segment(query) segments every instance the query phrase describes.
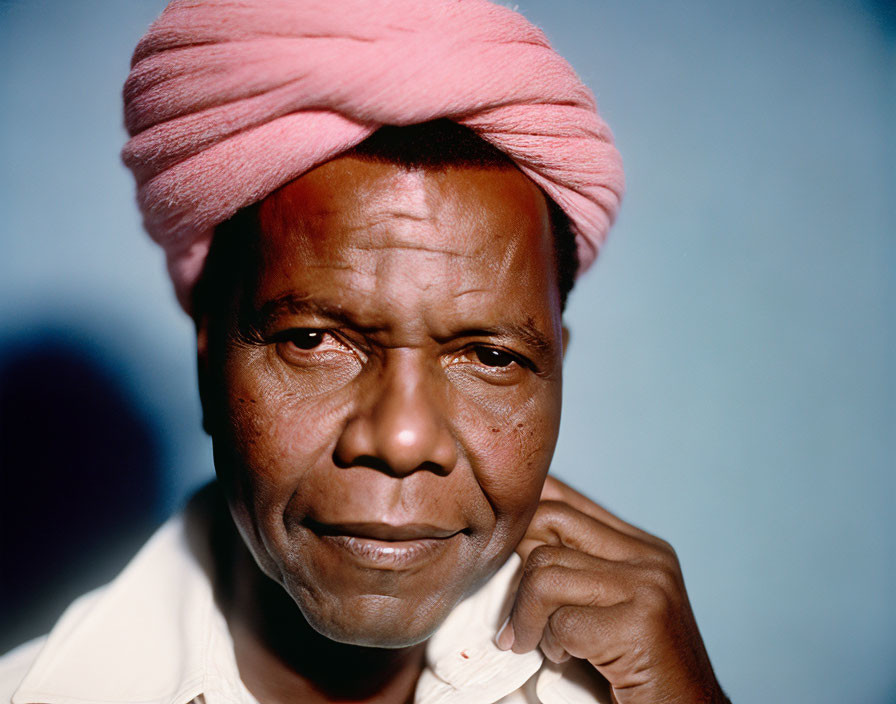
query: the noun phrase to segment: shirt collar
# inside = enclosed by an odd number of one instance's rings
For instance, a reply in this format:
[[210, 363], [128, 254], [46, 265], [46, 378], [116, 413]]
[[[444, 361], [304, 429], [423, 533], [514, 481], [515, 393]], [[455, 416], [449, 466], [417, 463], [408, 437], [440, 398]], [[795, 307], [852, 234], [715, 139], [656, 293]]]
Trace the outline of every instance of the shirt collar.
[[[192, 505], [186, 514], [167, 521], [112, 583], [76, 601], [60, 619], [12, 700], [12, 704], [186, 704], [201, 695], [207, 704], [257, 704], [239, 677], [229, 628], [215, 601], [212, 585], [201, 560], [208, 543], [208, 520]], [[515, 691], [539, 672], [535, 682], [539, 700], [546, 704], [596, 701], [590, 687], [583, 689], [563, 675], [565, 668], [545, 667], [539, 650], [522, 655], [499, 650], [492, 639], [509, 610], [509, 602], [520, 568], [520, 559], [514, 554], [497, 574], [475, 593], [458, 604], [427, 645], [426, 667], [418, 682], [415, 699], [418, 704], [490, 704]]]
[[520, 558], [514, 554], [489, 582], [457, 606], [432, 637], [427, 647], [427, 666], [418, 683], [416, 701], [420, 704], [471, 704], [495, 702], [521, 687], [542, 666], [543, 658], [538, 650], [523, 655], [498, 649], [494, 642], [496, 632], [510, 610], [510, 601], [520, 568]]
[[28, 674], [12, 698], [12, 704], [81, 704], [114, 702], [118, 704], [186, 704], [202, 694], [208, 704], [219, 702], [255, 702], [239, 678], [232, 641], [225, 619], [215, 603], [212, 586], [195, 547], [208, 544], [209, 527], [200, 502], [194, 501], [186, 512], [165, 523], [112, 583], [75, 601], [54, 628]]

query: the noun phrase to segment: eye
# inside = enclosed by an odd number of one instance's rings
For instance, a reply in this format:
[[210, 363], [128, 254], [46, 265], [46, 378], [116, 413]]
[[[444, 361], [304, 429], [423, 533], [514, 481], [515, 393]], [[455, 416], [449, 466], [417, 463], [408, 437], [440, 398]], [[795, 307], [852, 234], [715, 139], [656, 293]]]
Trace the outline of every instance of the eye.
[[475, 380], [498, 386], [514, 386], [524, 383], [531, 373], [538, 373], [533, 364], [523, 355], [515, 351], [489, 343], [471, 342], [448, 357], [446, 369], [453, 378], [464, 381]]
[[506, 367], [516, 362], [516, 358], [509, 353], [495, 348], [480, 346], [476, 346], [474, 350], [475, 355], [479, 362], [490, 367]]
[[320, 346], [323, 341], [325, 333], [321, 330], [309, 329], [296, 329], [289, 331], [288, 335], [284, 335], [284, 340], [290, 343], [296, 347], [303, 350], [311, 350]]
[[332, 354], [353, 353], [351, 348], [332, 332], [323, 329], [307, 328], [291, 328], [276, 335], [273, 339], [281, 356], [291, 363], [300, 363], [304, 364], [312, 360], [320, 360], [322, 355], [328, 357]]

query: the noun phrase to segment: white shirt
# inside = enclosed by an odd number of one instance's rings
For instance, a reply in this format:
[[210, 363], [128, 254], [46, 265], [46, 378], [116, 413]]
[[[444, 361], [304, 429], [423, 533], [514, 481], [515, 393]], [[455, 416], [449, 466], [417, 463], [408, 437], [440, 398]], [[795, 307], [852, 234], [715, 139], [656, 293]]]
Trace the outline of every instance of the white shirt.
[[[229, 629], [213, 597], [213, 588], [196, 545], [207, 544], [207, 529], [190, 518], [190, 509], [165, 523], [114, 581], [74, 602], [47, 636], [30, 642], [0, 658], [0, 703], [22, 704], [258, 704], [240, 679]], [[416, 686], [416, 704], [578, 704], [611, 702], [605, 684], [588, 664], [572, 661], [559, 666], [546, 661], [538, 650], [524, 655], [499, 650], [493, 642], [521, 563], [515, 554], [488, 583], [457, 606], [428, 642], [425, 668]]]

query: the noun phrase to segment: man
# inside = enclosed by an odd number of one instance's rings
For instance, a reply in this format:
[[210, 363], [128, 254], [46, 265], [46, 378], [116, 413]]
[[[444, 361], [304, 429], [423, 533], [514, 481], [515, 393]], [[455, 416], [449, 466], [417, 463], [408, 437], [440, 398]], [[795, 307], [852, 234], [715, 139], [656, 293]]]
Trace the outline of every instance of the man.
[[47, 638], [7, 657], [3, 677], [15, 703], [72, 701], [419, 702], [724, 702], [692, 616], [675, 556], [668, 545], [619, 519], [547, 474], [559, 427], [565, 299], [576, 273], [591, 263], [622, 194], [618, 156], [589, 94], [536, 30], [513, 12], [481, 1], [316, 2], [173, 2], [137, 48], [125, 95], [130, 141], [124, 157], [136, 176], [147, 230], [165, 247], [178, 296], [195, 320], [204, 423], [213, 440], [218, 483], [193, 501], [185, 516], [168, 523], [114, 583], [74, 605]]

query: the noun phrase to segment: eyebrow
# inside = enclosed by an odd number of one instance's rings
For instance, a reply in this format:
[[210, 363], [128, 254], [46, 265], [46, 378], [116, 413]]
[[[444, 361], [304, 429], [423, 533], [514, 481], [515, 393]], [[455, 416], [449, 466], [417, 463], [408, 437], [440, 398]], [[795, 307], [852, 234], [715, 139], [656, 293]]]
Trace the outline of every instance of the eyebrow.
[[339, 308], [325, 305], [307, 296], [291, 292], [276, 297], [264, 303], [257, 311], [253, 311], [254, 323], [260, 326], [265, 326], [280, 315], [290, 314], [299, 315], [314, 314], [341, 324], [357, 327], [363, 330], [372, 330], [377, 328], [370, 326], [359, 326], [355, 320]]
[[[329, 306], [304, 295], [291, 292], [276, 297], [266, 302], [253, 314], [255, 326], [262, 328], [282, 314], [306, 315], [311, 314], [366, 332], [375, 332], [383, 329], [382, 325], [363, 325], [340, 308]], [[467, 337], [492, 337], [518, 339], [538, 353], [549, 356], [555, 354], [556, 348], [554, 341], [530, 323], [501, 322], [491, 326], [466, 328], [459, 329], [446, 336], [438, 336], [436, 340], [443, 342], [449, 339]]]

